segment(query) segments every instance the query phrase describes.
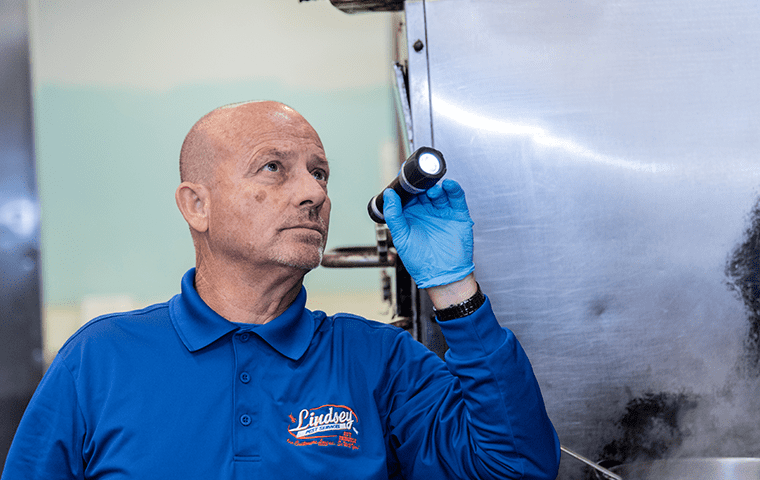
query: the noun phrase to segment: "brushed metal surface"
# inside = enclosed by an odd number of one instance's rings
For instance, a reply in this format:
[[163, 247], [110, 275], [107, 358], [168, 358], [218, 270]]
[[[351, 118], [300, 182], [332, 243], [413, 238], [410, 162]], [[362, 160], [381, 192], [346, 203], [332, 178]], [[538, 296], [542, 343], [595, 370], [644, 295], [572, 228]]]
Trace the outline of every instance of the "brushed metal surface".
[[[410, 93], [415, 141], [423, 137], [416, 120], [431, 109], [431, 144], [447, 156], [450, 177], [464, 184], [475, 225], [476, 274], [503, 324], [516, 332], [531, 358], [551, 416], [563, 442], [597, 460], [674, 456], [756, 456], [760, 449], [757, 427], [747, 428], [745, 419], [757, 414], [758, 372], [746, 364], [754, 348], [746, 304], [727, 287], [726, 264], [748, 234], [752, 211], [760, 196], [760, 8], [754, 0], [688, 1], [596, 1], [438, 0], [407, 3], [407, 25]], [[414, 40], [423, 37], [427, 62], [415, 61]], [[585, 478], [577, 468], [564, 465], [560, 478]]]

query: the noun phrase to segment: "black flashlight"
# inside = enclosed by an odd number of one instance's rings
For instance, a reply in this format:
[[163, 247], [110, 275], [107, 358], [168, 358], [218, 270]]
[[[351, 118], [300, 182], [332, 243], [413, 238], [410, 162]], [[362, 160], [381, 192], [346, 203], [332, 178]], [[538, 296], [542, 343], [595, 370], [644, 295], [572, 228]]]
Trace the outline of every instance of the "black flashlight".
[[[421, 147], [414, 152], [402, 165], [398, 176], [385, 188], [392, 188], [399, 196], [403, 206], [415, 195], [424, 192], [436, 184], [444, 175], [446, 171], [446, 166], [444, 158], [441, 152], [429, 147]], [[371, 219], [377, 223], [385, 223], [383, 211], [383, 195], [384, 191], [373, 197], [368, 203], [368, 212]]]

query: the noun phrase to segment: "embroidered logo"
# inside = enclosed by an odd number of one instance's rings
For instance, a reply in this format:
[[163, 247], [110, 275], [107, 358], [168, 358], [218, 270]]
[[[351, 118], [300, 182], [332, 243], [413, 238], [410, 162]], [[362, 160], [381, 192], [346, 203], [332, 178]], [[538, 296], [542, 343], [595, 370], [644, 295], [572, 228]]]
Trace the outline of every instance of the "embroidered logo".
[[325, 405], [309, 409], [302, 409], [296, 416], [289, 414], [290, 424], [288, 431], [293, 438], [289, 438], [288, 442], [297, 446], [307, 446], [311, 445], [324, 446], [340, 446], [355, 450], [359, 449], [355, 435], [360, 434], [357, 428], [359, 420], [354, 411], [349, 407], [341, 405]]

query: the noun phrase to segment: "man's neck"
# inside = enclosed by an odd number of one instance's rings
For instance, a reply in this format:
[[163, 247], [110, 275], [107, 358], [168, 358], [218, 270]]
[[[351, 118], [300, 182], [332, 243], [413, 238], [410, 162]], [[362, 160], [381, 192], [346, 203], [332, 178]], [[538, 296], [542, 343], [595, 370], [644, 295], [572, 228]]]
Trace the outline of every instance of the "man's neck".
[[295, 272], [287, 268], [269, 269], [264, 273], [255, 274], [250, 271], [245, 272], [238, 269], [214, 268], [202, 262], [197, 263], [195, 279], [195, 287], [199, 295], [209, 307], [229, 321], [237, 323], [265, 324], [282, 314], [292, 303], [300, 292], [305, 272]]

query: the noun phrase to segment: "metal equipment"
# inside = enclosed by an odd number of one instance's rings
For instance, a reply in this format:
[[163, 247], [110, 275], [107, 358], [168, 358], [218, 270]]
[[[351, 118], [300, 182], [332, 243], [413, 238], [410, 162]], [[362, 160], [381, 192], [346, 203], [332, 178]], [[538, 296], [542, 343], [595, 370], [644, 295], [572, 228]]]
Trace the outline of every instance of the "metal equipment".
[[[760, 428], [746, 423], [760, 414], [760, 252], [760, 32], [760, 9], [754, 0], [599, 1], [406, 0], [397, 67], [399, 110], [407, 150], [429, 145], [446, 153], [449, 177], [462, 183], [475, 224], [475, 276], [491, 299], [501, 323], [516, 332], [532, 360], [550, 415], [563, 442], [602, 460], [629, 462], [672, 457], [759, 456]], [[578, 462], [562, 462], [560, 479], [582, 479], [592, 475]], [[430, 309], [422, 297], [416, 316], [426, 319]], [[331, 0], [338, 7], [349, 2], [355, 12], [363, 2]]]
[[0, 275], [2, 279], [0, 283], [0, 474], [18, 422], [42, 375], [43, 363], [40, 316], [39, 247], [39, 209], [36, 189], [33, 146], [30, 77], [26, 2], [18, 0], [0, 2], [0, 23], [2, 30], [0, 37]]

